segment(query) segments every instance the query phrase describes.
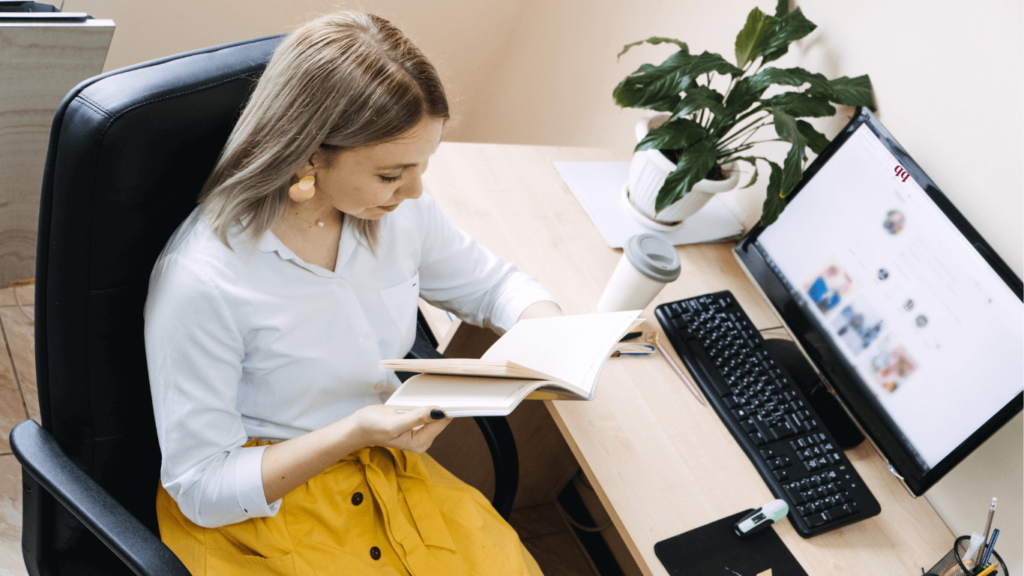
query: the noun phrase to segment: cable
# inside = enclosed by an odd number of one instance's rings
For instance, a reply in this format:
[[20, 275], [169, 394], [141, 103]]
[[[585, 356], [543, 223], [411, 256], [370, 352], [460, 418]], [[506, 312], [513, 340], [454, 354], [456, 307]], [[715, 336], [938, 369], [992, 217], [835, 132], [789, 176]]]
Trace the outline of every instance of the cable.
[[600, 526], [589, 527], [581, 524], [575, 520], [565, 511], [560, 502], [556, 499], [554, 503], [560, 515], [575, 528], [587, 532], [596, 533], [601, 532], [611, 526], [612, 522], [611, 520]]
[[[609, 520], [601, 526], [585, 526], [574, 520], [562, 506], [560, 502], [556, 499], [554, 503], [559, 514], [569, 523], [574, 527], [582, 531], [594, 533], [601, 532], [611, 526], [613, 521]], [[578, 480], [590, 490], [593, 492], [593, 488], [582, 473], [582, 468], [579, 468], [573, 480]]]

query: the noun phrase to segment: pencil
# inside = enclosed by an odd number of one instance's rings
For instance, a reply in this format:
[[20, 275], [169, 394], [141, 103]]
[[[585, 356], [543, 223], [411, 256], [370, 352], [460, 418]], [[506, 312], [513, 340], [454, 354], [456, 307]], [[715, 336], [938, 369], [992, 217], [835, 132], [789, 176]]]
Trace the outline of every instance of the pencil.
[[673, 370], [702, 405], [705, 405], [705, 401], [701, 394], [691, 382], [683, 373], [659, 342], [656, 331], [646, 335], [646, 340], [655, 346], [668, 363]]

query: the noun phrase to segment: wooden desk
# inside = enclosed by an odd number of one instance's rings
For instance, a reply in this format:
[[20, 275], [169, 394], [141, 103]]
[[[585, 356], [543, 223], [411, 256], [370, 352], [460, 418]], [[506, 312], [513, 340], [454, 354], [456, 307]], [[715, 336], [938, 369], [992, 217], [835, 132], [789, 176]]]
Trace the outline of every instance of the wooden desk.
[[[592, 402], [547, 402], [547, 407], [644, 574], [668, 574], [652, 550], [656, 542], [772, 499], [770, 491], [711, 407], [699, 405], [660, 356], [621, 358], [607, 363]], [[555, 295], [566, 314], [591, 313], [622, 252], [609, 248], [554, 168], [552, 161], [622, 161], [630, 159], [630, 151], [525, 146], [442, 143], [424, 177], [427, 188], [451, 219], [485, 245], [538, 279]], [[925, 498], [912, 499], [873, 450], [865, 443], [847, 454], [882, 506], [881, 515], [809, 540], [802, 539], [785, 520], [774, 527], [809, 575], [857, 573], [908, 576], [929, 567], [948, 550], [954, 538]], [[782, 335], [781, 323], [732, 257], [732, 243], [678, 247], [683, 269], [679, 280], [667, 286], [645, 313], [650, 329], [660, 329], [651, 310], [659, 303], [724, 289], [732, 291], [765, 337]]]

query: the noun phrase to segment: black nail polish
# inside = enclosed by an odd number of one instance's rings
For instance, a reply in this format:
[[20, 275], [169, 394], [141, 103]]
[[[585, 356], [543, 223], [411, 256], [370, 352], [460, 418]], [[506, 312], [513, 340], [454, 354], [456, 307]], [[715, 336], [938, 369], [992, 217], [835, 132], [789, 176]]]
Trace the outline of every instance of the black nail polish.
[[445, 412], [439, 409], [435, 409], [430, 412], [430, 414], [431, 418], [436, 420], [445, 418]]

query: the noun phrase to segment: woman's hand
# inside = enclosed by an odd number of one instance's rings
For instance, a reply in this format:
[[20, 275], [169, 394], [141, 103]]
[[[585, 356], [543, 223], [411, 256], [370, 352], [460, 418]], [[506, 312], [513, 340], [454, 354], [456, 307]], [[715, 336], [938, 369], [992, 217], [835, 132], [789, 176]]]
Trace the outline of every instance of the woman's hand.
[[371, 405], [356, 411], [351, 417], [361, 444], [365, 446], [379, 446], [395, 448], [418, 453], [422, 453], [426, 451], [440, 432], [450, 423], [451, 419], [445, 417], [443, 411], [435, 407], [420, 408], [401, 413], [391, 407], [383, 405]]
[[[436, 437], [450, 422], [438, 408], [422, 408], [403, 413], [383, 404], [363, 407], [352, 415], [325, 427], [267, 447], [262, 457], [262, 474], [264, 493], [268, 503], [272, 503], [350, 453], [367, 446], [384, 446], [420, 453], [426, 451]], [[439, 419], [431, 418], [432, 410]]]

